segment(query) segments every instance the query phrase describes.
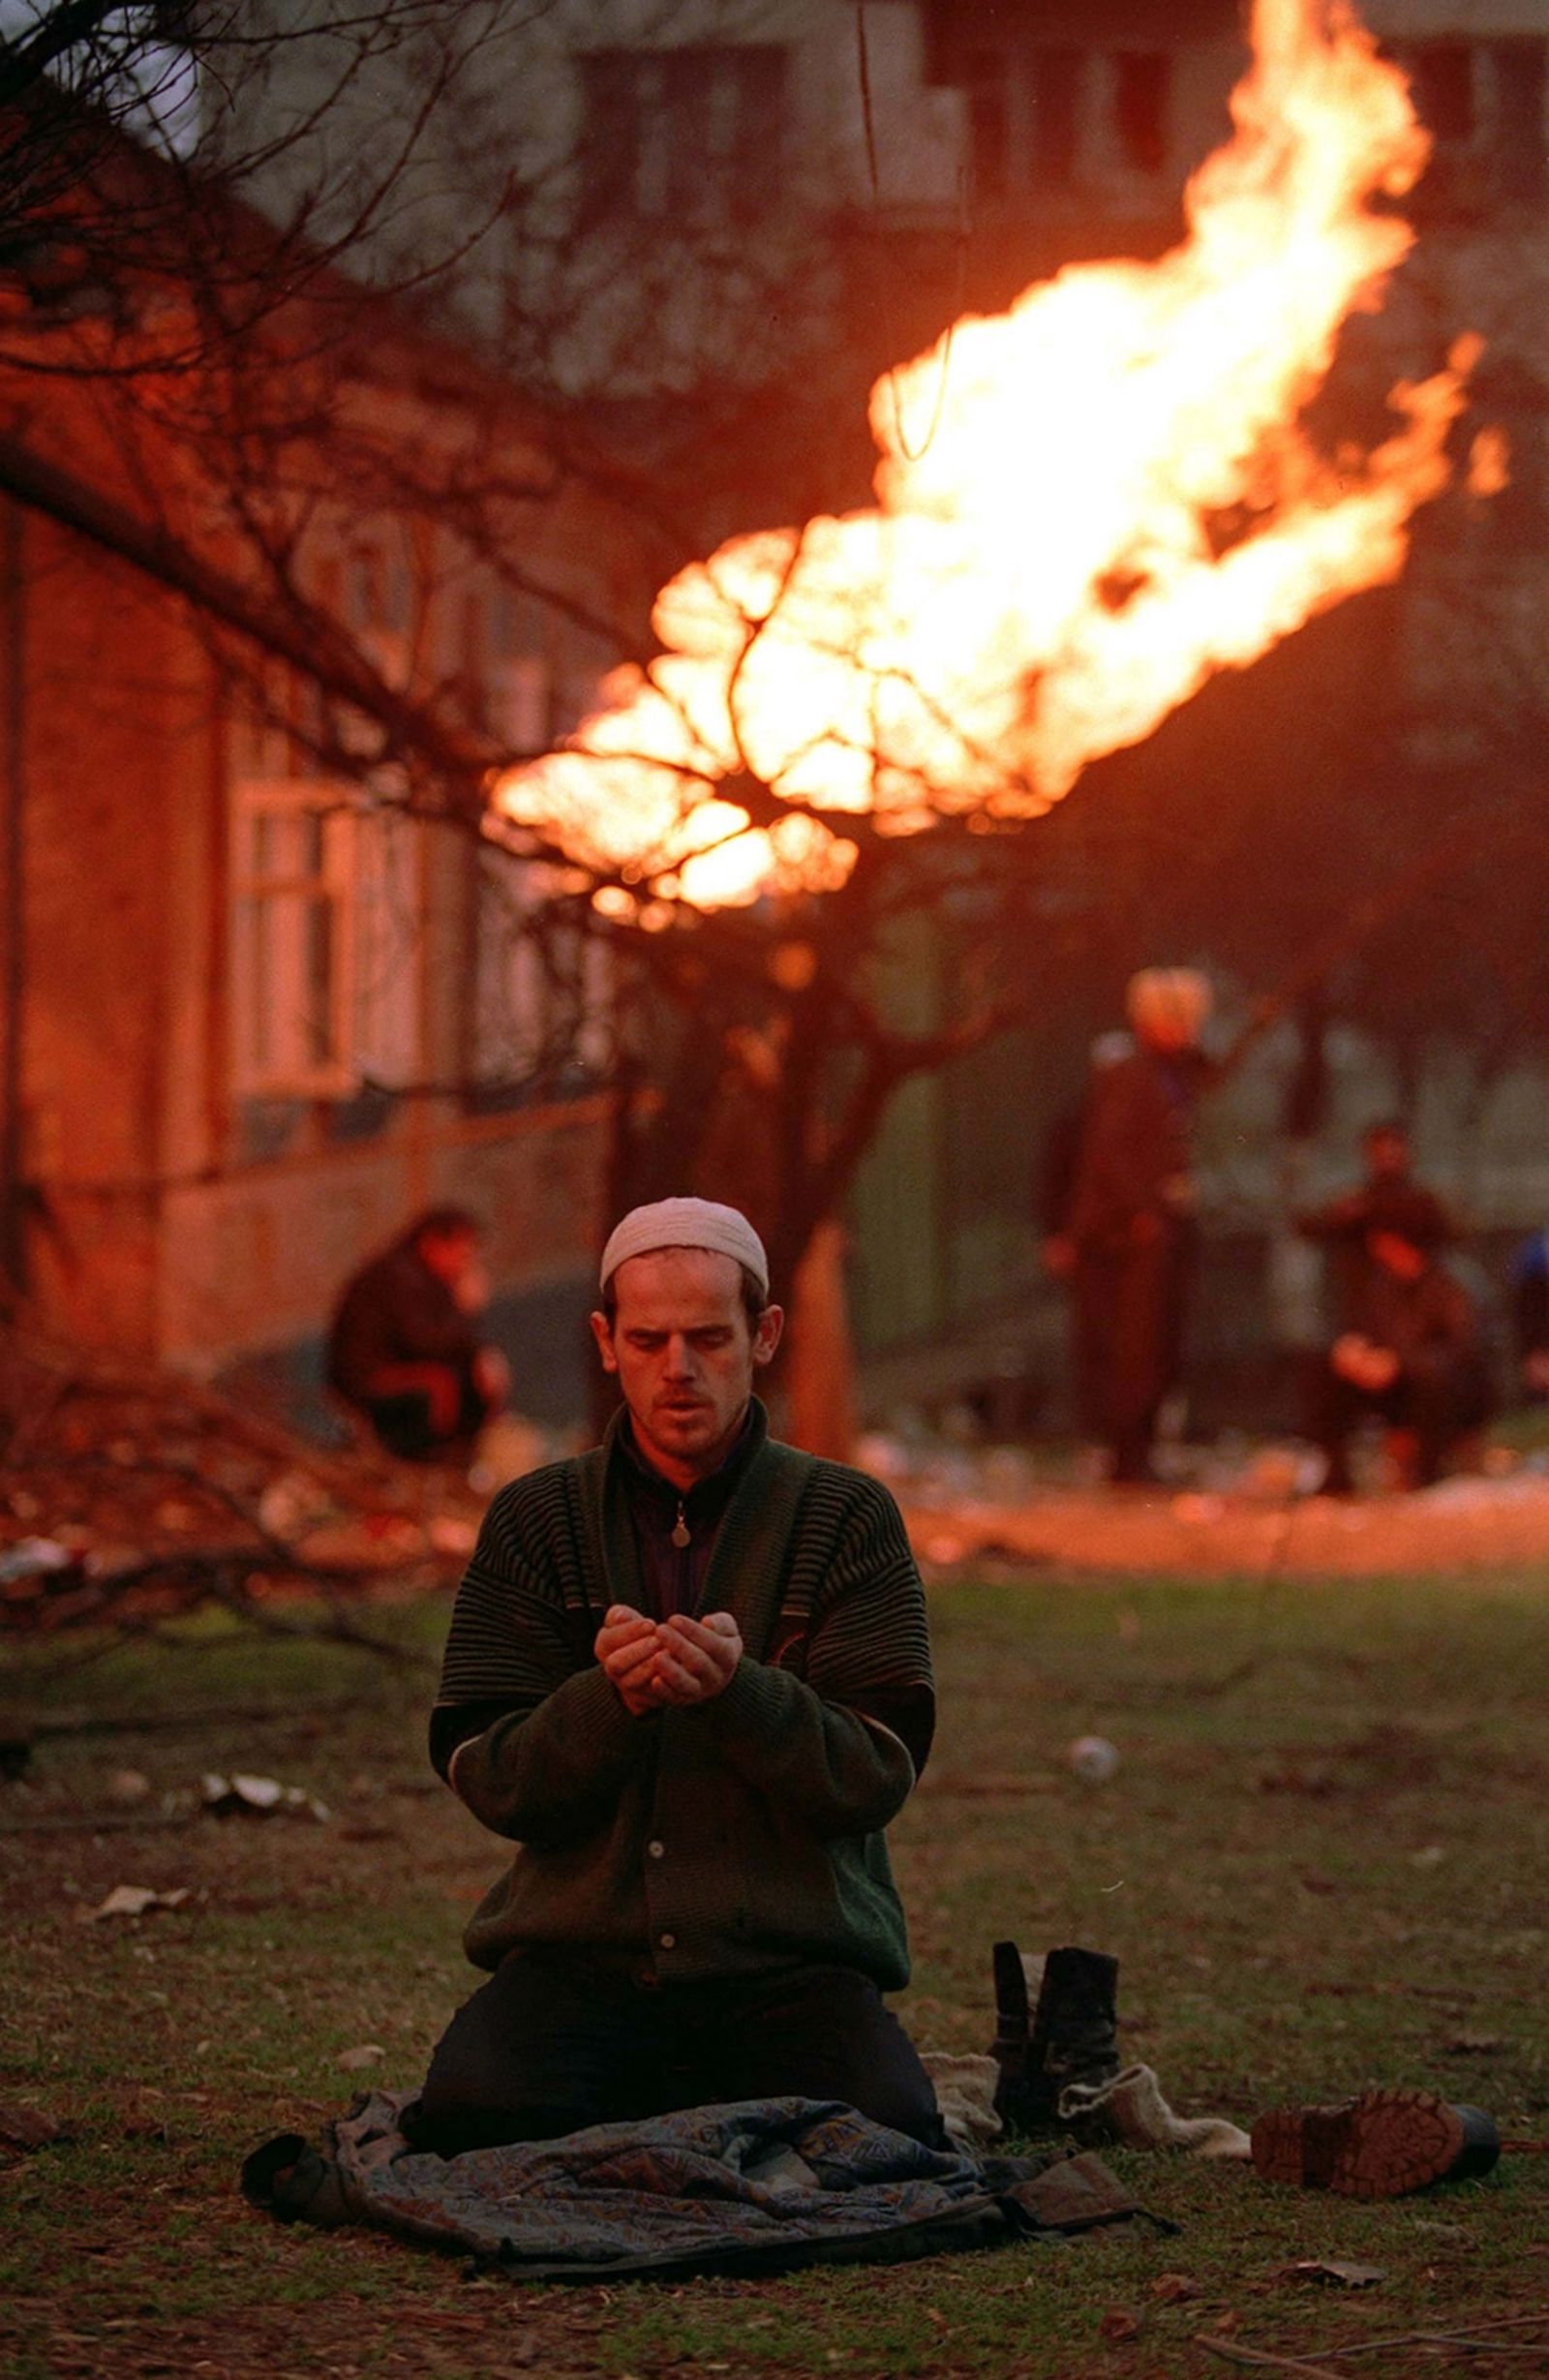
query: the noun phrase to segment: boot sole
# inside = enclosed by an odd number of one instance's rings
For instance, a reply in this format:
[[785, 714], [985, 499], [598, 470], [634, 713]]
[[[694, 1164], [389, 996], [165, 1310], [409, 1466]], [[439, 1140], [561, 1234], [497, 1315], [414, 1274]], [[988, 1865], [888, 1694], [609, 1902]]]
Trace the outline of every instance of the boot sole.
[[1443, 2180], [1457, 2168], [1460, 2175], [1489, 2170], [1499, 2146], [1484, 2136], [1473, 2143], [1459, 2109], [1418, 2089], [1374, 2090], [1338, 2108], [1281, 2108], [1262, 2115], [1251, 2129], [1253, 2165], [1263, 2180], [1287, 2185], [1327, 2189], [1339, 2195], [1370, 2200], [1406, 2194]]

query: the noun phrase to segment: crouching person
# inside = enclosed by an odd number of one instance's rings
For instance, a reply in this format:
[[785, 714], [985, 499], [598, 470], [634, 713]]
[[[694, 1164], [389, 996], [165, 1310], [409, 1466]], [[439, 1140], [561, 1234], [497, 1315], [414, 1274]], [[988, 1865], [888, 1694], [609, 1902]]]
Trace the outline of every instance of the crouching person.
[[634, 1209], [607, 1242], [592, 1332], [624, 1399], [600, 1448], [515, 1481], [495, 1499], [456, 1602], [430, 1737], [435, 1764], [480, 1821], [519, 1846], [513, 1865], [477, 1909], [465, 1938], [471, 1962], [494, 1971], [448, 2026], [405, 2127], [416, 2146], [447, 2152], [718, 2102], [785, 2095], [844, 2101], [873, 2120], [934, 2145], [940, 2129], [929, 2078], [881, 1995], [907, 1982], [907, 1937], [883, 1837], [926, 1762], [935, 1714], [923, 1594], [896, 1505], [867, 1476], [772, 1441], [753, 1384], [781, 1333], [761, 1241], [737, 1210], [689, 1198]]
[[1329, 1350], [1315, 1382], [1311, 1431], [1327, 1455], [1325, 1493], [1350, 1493], [1349, 1441], [1358, 1421], [1370, 1414], [1387, 1421], [1403, 1447], [1405, 1485], [1424, 1487], [1439, 1480], [1447, 1457], [1495, 1409], [1476, 1308], [1465, 1288], [1440, 1266], [1431, 1246], [1395, 1229], [1377, 1228], [1365, 1234], [1365, 1267], [1357, 1282], [1350, 1325]]

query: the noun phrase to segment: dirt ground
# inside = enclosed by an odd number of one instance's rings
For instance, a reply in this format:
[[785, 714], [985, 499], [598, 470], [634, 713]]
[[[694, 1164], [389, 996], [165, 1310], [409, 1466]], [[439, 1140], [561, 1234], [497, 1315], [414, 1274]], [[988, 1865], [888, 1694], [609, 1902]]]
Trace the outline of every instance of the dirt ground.
[[[138, 1639], [91, 1661], [89, 1639], [58, 1637], [13, 1662], [8, 1690], [43, 1722], [29, 1765], [0, 1787], [0, 1912], [8, 1939], [0, 2097], [51, 2115], [69, 2138], [0, 2161], [0, 2365], [9, 2380], [416, 2373], [440, 2380], [527, 2371], [651, 2380], [685, 2372], [787, 2380], [840, 2370], [873, 2380], [1087, 2380], [1140, 2372], [1186, 2380], [1268, 2358], [1389, 2380], [1460, 2364], [1494, 2380], [1549, 2371], [1548, 2156], [1513, 2156], [1487, 2182], [1371, 2208], [1259, 2185], [1245, 2170], [1111, 2151], [1116, 2170], [1179, 2232], [1132, 2227], [1060, 2250], [1034, 2246], [908, 2268], [618, 2290], [511, 2288], [381, 2237], [282, 2231], [245, 2208], [234, 2187], [241, 2155], [273, 2130], [315, 2127], [363, 2082], [411, 2083], [472, 1976], [458, 1949], [462, 1921], [504, 1855], [426, 1773], [423, 1710], [448, 1605], [437, 1593], [373, 1607], [374, 1624], [429, 1667], [411, 1672], [347, 1646], [259, 1637], [219, 1613], [190, 1626], [182, 1652]], [[1543, 1878], [1549, 1844], [1542, 1714], [1549, 1677], [1540, 1571], [1348, 1579], [1335, 1595], [1288, 1577], [1268, 1603], [1232, 1577], [1105, 1575], [1027, 1563], [1000, 1586], [946, 1575], [931, 1593], [943, 1718], [936, 1755], [893, 1835], [917, 1968], [899, 2013], [926, 2045], [982, 2050], [991, 2028], [988, 1943], [1090, 1941], [1118, 1957], [1123, 2054], [1153, 2064], [1181, 2112], [1230, 2114], [1396, 2080], [1479, 2101], [1518, 2139], [1549, 2139]], [[203, 1772], [242, 1766], [309, 1797], [270, 1817], [216, 1814], [199, 1796]], [[1120, 1748], [1117, 1774], [1095, 1789], [1071, 1770], [1068, 1743], [1091, 1728]], [[141, 1915], [95, 1915], [122, 1884], [167, 1896]], [[1376, 2271], [1355, 2285], [1316, 2271], [1328, 2258]]]
[[971, 1562], [982, 1575], [986, 1559], [1056, 1565], [1066, 1569], [1199, 1574], [1382, 1575], [1419, 1571], [1459, 1571], [1549, 1559], [1549, 1475], [1525, 1471], [1503, 1478], [1459, 1476], [1423, 1491], [1335, 1498], [1197, 1487], [1149, 1491], [1054, 1484], [1026, 1486], [1015, 1499], [921, 1498], [902, 1482], [898, 1490], [918, 1554], [935, 1570]]

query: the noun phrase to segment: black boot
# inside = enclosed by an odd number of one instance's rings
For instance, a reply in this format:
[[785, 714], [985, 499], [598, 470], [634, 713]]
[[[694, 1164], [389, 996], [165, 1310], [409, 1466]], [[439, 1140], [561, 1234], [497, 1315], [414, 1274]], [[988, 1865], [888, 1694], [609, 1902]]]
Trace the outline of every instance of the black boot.
[[989, 2052], [999, 2070], [993, 2104], [1008, 2130], [1019, 2135], [1031, 2131], [1030, 2012], [1025, 1973], [1017, 1944], [1008, 1940], [993, 1945], [992, 1961], [997, 2025]]
[[1117, 1961], [1108, 1955], [1069, 1945], [1051, 1950], [1046, 1959], [1037, 2007], [1029, 2026], [1025, 1974], [1015, 1943], [1001, 1942], [992, 1950], [998, 2027], [991, 2052], [1000, 2069], [994, 2104], [1009, 2131], [1022, 2136], [1049, 2130], [1059, 2124], [1059, 2095], [1072, 2082], [1098, 2086], [1119, 2073], [1115, 2006]]

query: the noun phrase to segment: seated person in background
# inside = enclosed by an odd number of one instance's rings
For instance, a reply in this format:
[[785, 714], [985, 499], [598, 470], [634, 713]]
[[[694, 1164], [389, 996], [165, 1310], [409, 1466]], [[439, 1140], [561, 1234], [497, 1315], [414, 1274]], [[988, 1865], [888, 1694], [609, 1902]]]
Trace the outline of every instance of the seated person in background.
[[1513, 1317], [1520, 1384], [1524, 1392], [1535, 1401], [1549, 1400], [1549, 1233], [1537, 1232], [1520, 1245], [1513, 1259], [1511, 1285]]
[[347, 1284], [332, 1323], [327, 1349], [327, 1378], [337, 1392], [368, 1417], [386, 1450], [408, 1460], [422, 1461], [467, 1449], [485, 1421], [504, 1404], [509, 1379], [503, 1357], [481, 1338], [476, 1323], [488, 1301], [488, 1284], [479, 1257], [480, 1227], [475, 1216], [450, 1205], [421, 1214], [390, 1247], [360, 1269]]
[[1434, 1193], [1413, 1178], [1408, 1133], [1398, 1120], [1382, 1120], [1368, 1127], [1362, 1137], [1363, 1181], [1325, 1205], [1296, 1217], [1296, 1228], [1301, 1236], [1324, 1243], [1335, 1257], [1338, 1274], [1335, 1291], [1342, 1312], [1359, 1293], [1367, 1262], [1365, 1240], [1371, 1228], [1390, 1229], [1416, 1243], [1436, 1250], [1456, 1243], [1459, 1234], [1445, 1206]]
[[1391, 1228], [1377, 1226], [1367, 1231], [1347, 1306], [1347, 1326], [1319, 1365], [1308, 1430], [1328, 1456], [1324, 1493], [1349, 1493], [1348, 1441], [1356, 1423], [1366, 1415], [1378, 1415], [1404, 1435], [1407, 1485], [1427, 1485], [1439, 1477], [1447, 1452], [1460, 1437], [1488, 1419], [1493, 1401], [1476, 1309], [1467, 1291], [1438, 1264], [1434, 1247]]
[[773, 1442], [752, 1386], [781, 1334], [762, 1242], [736, 1208], [678, 1197], [628, 1213], [605, 1247], [593, 1336], [623, 1399], [600, 1448], [519, 1478], [496, 1496], [456, 1601], [430, 1736], [433, 1762], [477, 1819], [518, 1847], [514, 1865], [485, 1898], [464, 1937], [470, 1959], [493, 1974], [453, 2018], [403, 2125], [417, 2147], [443, 2153], [727, 2101], [793, 2095], [848, 2103], [874, 2121], [936, 2146], [940, 2121], [928, 2076], [881, 1995], [907, 1982], [906, 1932], [883, 1837], [927, 1756], [934, 1713], [924, 1595], [896, 1505], [865, 1474]]

